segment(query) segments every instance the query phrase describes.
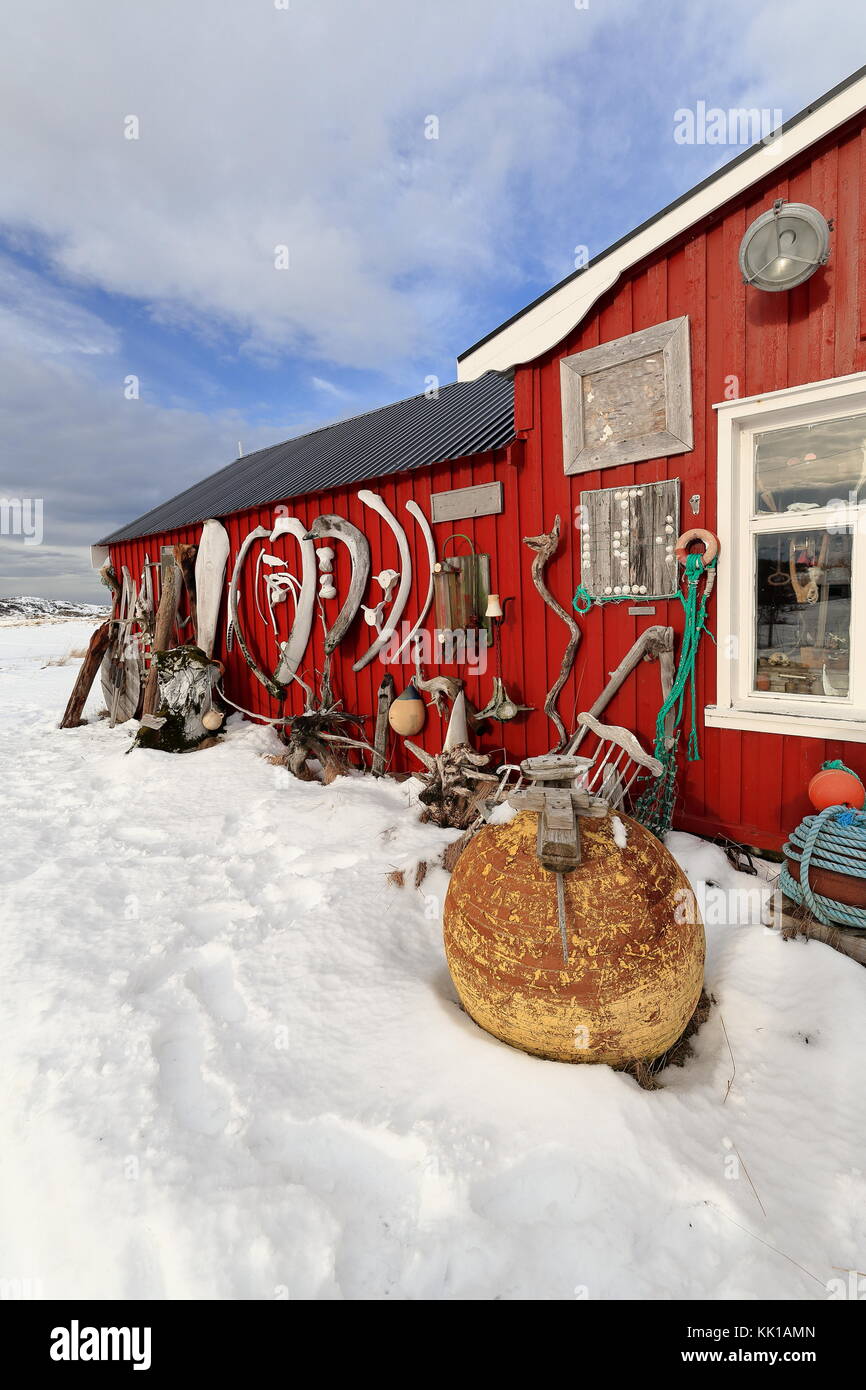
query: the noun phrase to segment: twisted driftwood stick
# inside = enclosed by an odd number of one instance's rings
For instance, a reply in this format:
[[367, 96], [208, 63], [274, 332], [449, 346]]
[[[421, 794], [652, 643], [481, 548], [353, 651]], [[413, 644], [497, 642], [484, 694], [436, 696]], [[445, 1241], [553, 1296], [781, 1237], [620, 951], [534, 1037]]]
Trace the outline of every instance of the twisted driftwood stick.
[[544, 703], [544, 712], [554, 724], [559, 734], [559, 740], [551, 752], [559, 752], [565, 746], [568, 736], [564, 725], [556, 709], [557, 699], [571, 672], [581, 636], [581, 631], [576, 621], [555, 599], [546, 585], [544, 574], [547, 564], [558, 549], [561, 529], [561, 519], [557, 514], [552, 530], [548, 533], [532, 537], [524, 537], [524, 543], [536, 553], [531, 565], [533, 582], [543, 600], [570, 629], [571, 636], [563, 656], [559, 677], [549, 691]]

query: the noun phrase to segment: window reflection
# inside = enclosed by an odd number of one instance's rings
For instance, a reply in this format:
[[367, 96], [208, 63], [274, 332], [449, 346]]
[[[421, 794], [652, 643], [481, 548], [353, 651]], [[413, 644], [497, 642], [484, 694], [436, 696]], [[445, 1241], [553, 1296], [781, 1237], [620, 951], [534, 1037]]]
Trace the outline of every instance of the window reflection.
[[756, 507], [757, 512], [809, 512], [837, 500], [853, 503], [866, 496], [866, 416], [861, 414], [825, 422], [757, 433], [754, 438], [755, 453]]
[[849, 690], [852, 537], [848, 534], [832, 534], [825, 530], [758, 534], [756, 540], [757, 615], [755, 689], [824, 698], [847, 697]]

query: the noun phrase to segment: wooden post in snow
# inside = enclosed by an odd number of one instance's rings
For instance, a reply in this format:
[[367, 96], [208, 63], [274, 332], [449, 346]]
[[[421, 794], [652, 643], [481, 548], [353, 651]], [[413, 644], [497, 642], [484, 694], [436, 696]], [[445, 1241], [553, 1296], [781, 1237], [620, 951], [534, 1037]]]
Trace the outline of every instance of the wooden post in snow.
[[77, 675], [75, 683], [60, 724], [59, 728], [75, 728], [86, 722], [82, 718], [82, 712], [94, 680], [110, 641], [112, 624], [108, 619], [96, 629], [91, 637], [86, 655]]
[[392, 675], [388, 671], [383, 677], [378, 690], [377, 707], [377, 715], [374, 739], [374, 754], [372, 762], [372, 774], [377, 777], [384, 775], [386, 763], [385, 759], [389, 726], [388, 713], [395, 696], [395, 683]]

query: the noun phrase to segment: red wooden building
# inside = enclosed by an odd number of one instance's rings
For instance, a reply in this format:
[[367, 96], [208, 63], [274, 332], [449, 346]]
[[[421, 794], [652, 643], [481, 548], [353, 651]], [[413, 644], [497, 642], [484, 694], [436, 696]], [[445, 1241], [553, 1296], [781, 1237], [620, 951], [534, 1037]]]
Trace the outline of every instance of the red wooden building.
[[[534, 590], [525, 538], [549, 530], [559, 514], [563, 539], [546, 577], [566, 609], [579, 582], [603, 601], [579, 618], [583, 639], [558, 708], [569, 729], [645, 626], [670, 623], [679, 633], [684, 613], [663, 577], [674, 529], [705, 528], [719, 535], [722, 551], [708, 621], [717, 643], [704, 642], [696, 669], [701, 760], [681, 763], [677, 826], [775, 849], [809, 809], [804, 788], [824, 759], [837, 757], [866, 775], [866, 501], [860, 501], [866, 478], [866, 69], [551, 291], [460, 357], [458, 382], [432, 399], [419, 397], [242, 459], [103, 541], [96, 554], [137, 574], [166, 544], [197, 541], [204, 519], [217, 516], [229, 530], [232, 560], [249, 529], [289, 512], [308, 525], [320, 514], [337, 513], [358, 525], [372, 545], [372, 570], [400, 569], [394, 535], [357, 496], [362, 486], [377, 492], [406, 529], [413, 565], [412, 592], [404, 614], [410, 625], [424, 603], [429, 577], [425, 540], [404, 505], [414, 499], [431, 522], [439, 555], [447, 537], [459, 532], [491, 560], [490, 591], [515, 598], [484, 672], [462, 665], [469, 696], [482, 707], [490, 696], [497, 654], [508, 693], [535, 712], [492, 727], [479, 747], [504, 750], [509, 761], [548, 750], [557, 738], [542, 709], [569, 634]], [[383, 665], [351, 669], [373, 635], [359, 617], [334, 654], [331, 680], [347, 709], [372, 716]], [[658, 666], [647, 662], [628, 680], [603, 717], [632, 728], [651, 749], [660, 697]], [[227, 694], [259, 717], [301, 710], [301, 691], [290, 686], [283, 708], [255, 681], [236, 645], [225, 658]], [[629, 521], [656, 496], [679, 510], [650, 515], [647, 553], [640, 556], [613, 529], [619, 504]], [[253, 641], [272, 670], [277, 645], [253, 603], [249, 565], [242, 599]], [[419, 741], [438, 750], [444, 728], [433, 709]], [[323, 663], [322, 633], [317, 622], [304, 665], [309, 672]], [[337, 545], [335, 611], [348, 583], [347, 557]], [[414, 672], [408, 657], [391, 671], [401, 690]], [[410, 765], [395, 738], [392, 768]], [[741, 243], [761, 216], [751, 242], [741, 265]], [[679, 487], [661, 493], [650, 485], [676, 479]]]

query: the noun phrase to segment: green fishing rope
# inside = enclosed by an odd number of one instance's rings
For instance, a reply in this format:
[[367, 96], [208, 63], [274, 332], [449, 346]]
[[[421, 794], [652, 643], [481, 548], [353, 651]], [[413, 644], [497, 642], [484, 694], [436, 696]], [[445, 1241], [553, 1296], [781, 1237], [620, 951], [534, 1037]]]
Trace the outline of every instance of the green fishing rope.
[[[660, 708], [656, 722], [654, 755], [664, 768], [660, 778], [648, 778], [636, 802], [635, 818], [661, 839], [670, 830], [676, 794], [676, 762], [687, 689], [691, 708], [691, 724], [687, 747], [688, 761], [698, 761], [700, 757], [697, 722], [696, 679], [696, 660], [701, 637], [704, 632], [715, 640], [706, 625], [707, 592], [698, 601], [698, 588], [702, 578], [717, 564], [715, 558], [706, 565], [701, 554], [687, 554], [685, 568], [686, 592], [678, 590], [676, 595], [684, 606], [685, 620], [680, 659], [670, 693]], [[573, 606], [578, 613], [586, 613], [593, 603], [635, 601], [635, 594], [628, 594], [593, 598], [581, 584], [575, 592]], [[671, 711], [674, 715], [670, 734], [666, 733], [665, 723]]]

